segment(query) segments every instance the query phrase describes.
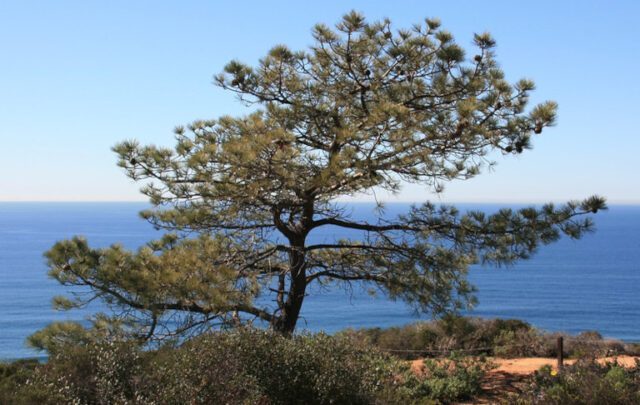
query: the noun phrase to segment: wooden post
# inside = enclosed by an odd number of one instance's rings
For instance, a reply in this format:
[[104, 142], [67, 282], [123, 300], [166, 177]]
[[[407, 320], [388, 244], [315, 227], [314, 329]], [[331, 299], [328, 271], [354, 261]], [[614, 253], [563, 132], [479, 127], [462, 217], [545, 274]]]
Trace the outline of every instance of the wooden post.
[[560, 336], [557, 339], [557, 370], [560, 371], [563, 367], [563, 338], [564, 337]]

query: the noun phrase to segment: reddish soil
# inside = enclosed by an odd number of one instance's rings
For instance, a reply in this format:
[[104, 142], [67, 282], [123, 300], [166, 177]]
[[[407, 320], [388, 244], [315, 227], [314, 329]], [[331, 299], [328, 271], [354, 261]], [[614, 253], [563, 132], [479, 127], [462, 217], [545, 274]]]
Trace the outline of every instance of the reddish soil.
[[[545, 365], [550, 365], [555, 369], [557, 365], [557, 360], [553, 358], [528, 358], [502, 359], [496, 358], [492, 361], [500, 366], [494, 371], [500, 371], [512, 374], [523, 374], [527, 375], [532, 373]], [[626, 367], [635, 367], [635, 359], [640, 359], [639, 357], [629, 356], [616, 356], [597, 359], [597, 361], [601, 363], [617, 361], [619, 365]], [[577, 360], [565, 360], [564, 364], [573, 364]]]

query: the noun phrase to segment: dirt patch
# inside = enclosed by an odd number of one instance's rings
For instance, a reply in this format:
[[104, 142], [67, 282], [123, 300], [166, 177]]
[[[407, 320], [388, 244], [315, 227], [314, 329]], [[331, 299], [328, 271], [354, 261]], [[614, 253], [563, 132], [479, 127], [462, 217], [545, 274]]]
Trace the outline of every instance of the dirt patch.
[[[511, 359], [495, 358], [488, 358], [498, 366], [492, 373], [501, 373], [525, 375], [531, 374], [545, 365], [551, 365], [555, 370], [557, 363], [557, 358], [515, 358]], [[609, 357], [597, 359], [599, 363], [603, 364], [607, 362], [612, 362], [617, 361], [619, 365], [626, 367], [634, 367], [636, 363], [636, 359], [640, 360], [639, 356], [628, 356], [625, 355], [621, 356]], [[416, 360], [411, 362], [411, 369], [415, 372], [420, 372], [424, 360]], [[573, 364], [577, 360], [565, 360], [564, 364]]]
[[[524, 358], [508, 359], [492, 358], [491, 360], [499, 366], [495, 371], [500, 371], [512, 374], [531, 374], [545, 365], [552, 366], [553, 370], [557, 368], [557, 359], [553, 358]], [[635, 366], [636, 362], [636, 359], [640, 359], [640, 357], [624, 355], [624, 356], [609, 357], [597, 359], [599, 363], [604, 364], [607, 362], [613, 362], [617, 361], [619, 365], [630, 368]], [[576, 362], [576, 360], [571, 359], [569, 360], [565, 360], [564, 364], [572, 364]]]

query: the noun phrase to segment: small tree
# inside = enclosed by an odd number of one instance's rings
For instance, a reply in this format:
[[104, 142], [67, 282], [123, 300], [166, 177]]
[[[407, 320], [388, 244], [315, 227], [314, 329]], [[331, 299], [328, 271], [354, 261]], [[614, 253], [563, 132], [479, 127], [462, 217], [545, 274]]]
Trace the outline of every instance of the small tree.
[[[529, 148], [530, 137], [555, 122], [556, 103], [546, 102], [526, 111], [527, 98], [534, 85], [529, 79], [509, 85], [493, 57], [494, 40], [487, 33], [473, 36], [478, 53], [469, 58], [437, 20], [427, 19], [424, 24], [393, 32], [388, 20], [370, 23], [353, 11], [338, 23], [335, 31], [322, 24], [313, 29], [315, 44], [307, 51], [293, 52], [284, 46], [276, 46], [253, 68], [233, 60], [215, 80], [219, 87], [237, 93], [244, 103], [263, 107], [242, 118], [225, 116], [215, 121], [201, 121], [176, 129], [177, 145], [169, 149], [126, 141], [113, 148], [131, 179], [151, 181], [142, 191], [156, 208], [142, 213], [155, 227], [172, 232], [135, 252], [123, 250], [118, 244], [106, 249], [91, 249], [82, 237], [59, 242], [47, 253], [51, 275], [62, 284], [88, 287], [92, 294], [71, 299], [57, 298], [55, 304], [64, 308], [79, 307], [98, 297], [117, 309], [117, 316], [100, 318], [91, 336], [108, 332], [116, 323], [146, 339], [190, 332], [217, 322], [227, 325], [257, 317], [285, 335], [294, 331], [309, 285], [356, 282], [377, 286], [392, 299], [403, 299], [419, 312], [438, 314], [473, 304], [472, 288], [465, 279], [469, 265], [481, 261], [501, 265], [529, 257], [540, 245], [556, 241], [562, 233], [577, 239], [592, 226], [588, 217], [576, 218], [605, 208], [603, 198], [595, 197], [558, 208], [549, 203], [540, 209], [502, 210], [493, 215], [470, 211], [461, 216], [453, 206], [418, 205], [394, 219], [379, 214], [374, 222], [357, 220], [335, 199], [378, 190], [397, 192], [404, 183], [418, 183], [438, 193], [446, 181], [471, 178], [489, 163], [487, 153], [518, 154]], [[331, 226], [337, 236], [345, 229], [362, 231], [362, 236], [310, 245], [308, 235]], [[42, 346], [44, 331], [31, 340]], [[57, 325], [58, 335], [66, 328]]]

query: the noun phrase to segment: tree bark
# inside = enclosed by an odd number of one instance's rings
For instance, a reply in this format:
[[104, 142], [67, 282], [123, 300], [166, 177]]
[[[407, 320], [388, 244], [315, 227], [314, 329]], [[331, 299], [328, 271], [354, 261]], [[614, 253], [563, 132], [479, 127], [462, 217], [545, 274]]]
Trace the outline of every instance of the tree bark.
[[281, 308], [281, 312], [278, 316], [273, 318], [272, 329], [284, 335], [291, 335], [295, 329], [301, 308], [304, 300], [307, 283], [306, 274], [306, 266], [304, 246], [305, 242], [303, 237], [291, 238], [292, 250], [289, 255], [290, 267], [290, 271], [289, 275], [290, 281], [289, 289], [287, 293], [287, 298]]

